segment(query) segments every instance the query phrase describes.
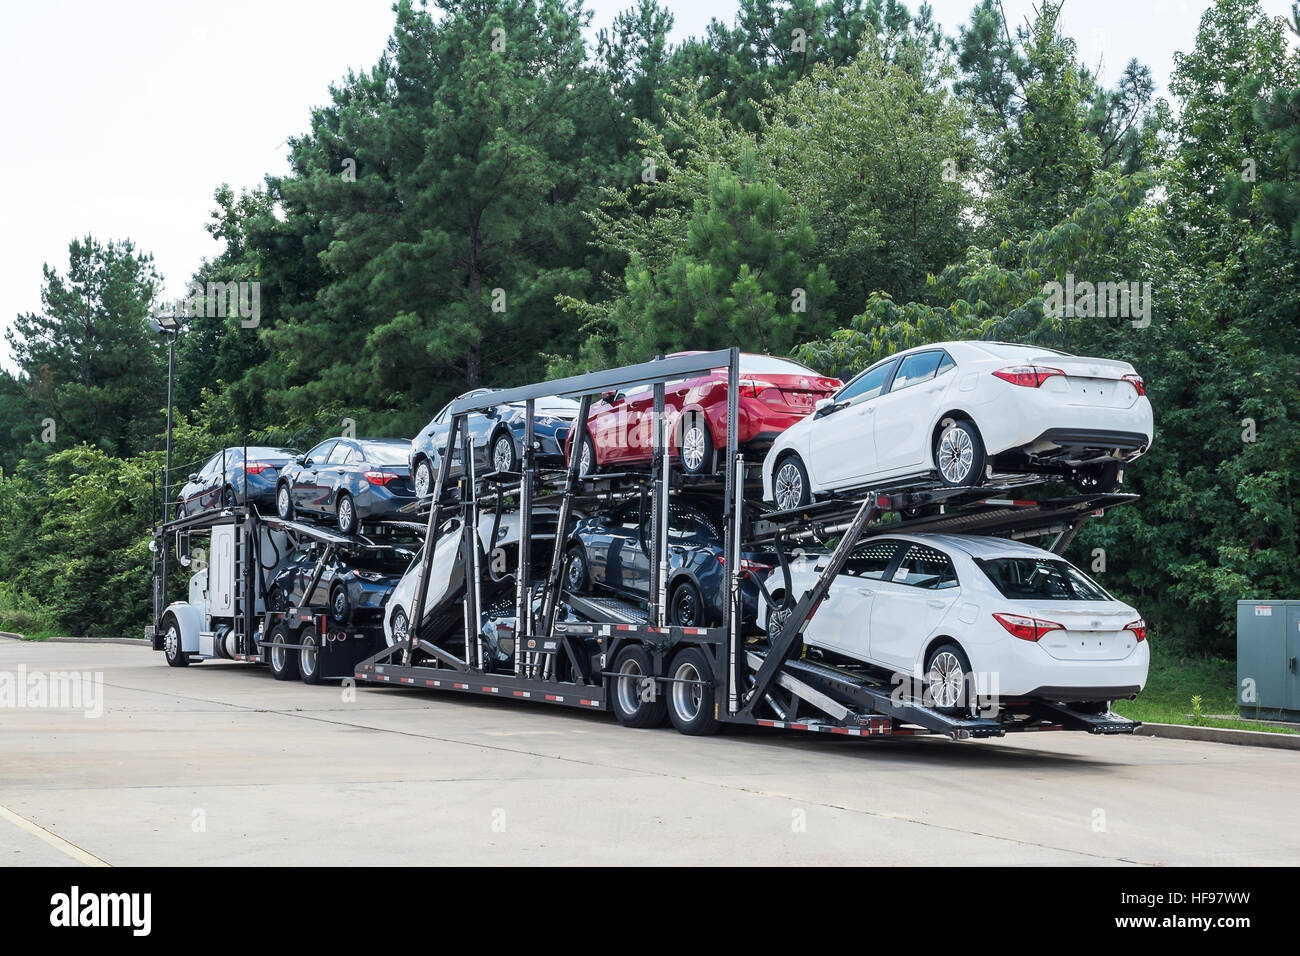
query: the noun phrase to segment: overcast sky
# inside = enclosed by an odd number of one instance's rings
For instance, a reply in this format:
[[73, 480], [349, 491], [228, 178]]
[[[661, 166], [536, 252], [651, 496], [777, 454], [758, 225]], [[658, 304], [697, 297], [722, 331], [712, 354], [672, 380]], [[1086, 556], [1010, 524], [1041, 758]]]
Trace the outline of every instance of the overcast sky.
[[[66, 270], [68, 241], [90, 233], [102, 240], [127, 238], [154, 255], [171, 297], [179, 297], [199, 261], [221, 251], [206, 231], [214, 188], [226, 181], [237, 189], [258, 185], [266, 173], [285, 169], [286, 139], [307, 129], [310, 108], [328, 101], [328, 85], [351, 69], [369, 69], [382, 53], [393, 21], [389, 0], [43, 0], [6, 4], [0, 56], [11, 83], [0, 103], [0, 222], [0, 324], [7, 328], [17, 313], [39, 310], [42, 263]], [[1110, 82], [1133, 56], [1150, 66], [1164, 95], [1176, 50], [1190, 50], [1206, 0], [1066, 0], [1063, 28], [1077, 40], [1081, 56]], [[732, 19], [737, 0], [666, 0], [677, 19], [673, 39], [702, 34], [710, 18]], [[975, 0], [933, 0], [936, 18], [951, 35], [968, 19]], [[598, 29], [631, 0], [588, 0]], [[1016, 23], [1031, 13], [1032, 0], [1005, 0], [1006, 13]], [[1263, 0], [1267, 13], [1287, 13], [1289, 0]]]

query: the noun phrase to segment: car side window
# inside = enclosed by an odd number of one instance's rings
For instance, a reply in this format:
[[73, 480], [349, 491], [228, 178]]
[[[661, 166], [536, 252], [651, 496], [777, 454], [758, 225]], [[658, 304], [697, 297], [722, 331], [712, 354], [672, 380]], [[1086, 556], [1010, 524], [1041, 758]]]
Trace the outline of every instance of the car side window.
[[218, 473], [221, 469], [221, 465], [223, 458], [223, 453], [218, 453], [208, 460], [198, 474], [202, 478], [210, 477]]
[[955, 363], [950, 355], [945, 351], [941, 351], [941, 359], [936, 373], [936, 377], [949, 371], [955, 367]]
[[353, 450], [351, 446], [345, 442], [337, 442], [329, 454], [326, 464], [337, 465], [347, 462]]
[[898, 359], [892, 359], [874, 368], [870, 369], [842, 389], [835, 397], [836, 404], [869, 400], [879, 396], [887, 385], [894, 370], [898, 364]]
[[953, 564], [949, 556], [933, 548], [919, 544], [911, 544], [891, 578], [891, 582], [932, 590], [949, 588], [958, 586], [958, 581]]
[[853, 552], [845, 564], [844, 573], [857, 577], [881, 580], [902, 546], [900, 541], [889, 539], [871, 542]]
[[639, 528], [639, 520], [640, 512], [638, 507], [634, 506], [630, 506], [615, 514], [613, 522], [614, 526], [629, 532], [637, 532]]
[[941, 351], [927, 351], [909, 355], [903, 359], [890, 390], [892, 392], [933, 379], [941, 361], [945, 354]]
[[316, 465], [324, 464], [333, 449], [337, 443], [337, 440], [328, 440], [320, 444], [307, 453], [306, 458], [310, 460]]
[[698, 513], [684, 508], [671, 508], [669, 518], [669, 540], [705, 545], [717, 542], [721, 539], [721, 535], [709, 520]]

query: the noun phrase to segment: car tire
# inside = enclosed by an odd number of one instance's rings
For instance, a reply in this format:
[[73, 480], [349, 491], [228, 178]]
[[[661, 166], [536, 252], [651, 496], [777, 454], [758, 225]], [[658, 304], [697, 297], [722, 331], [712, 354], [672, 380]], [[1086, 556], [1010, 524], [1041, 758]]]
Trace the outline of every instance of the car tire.
[[432, 494], [434, 482], [434, 477], [431, 463], [428, 458], [422, 457], [416, 461], [413, 477], [414, 486], [417, 498], [425, 498]]
[[1092, 494], [1096, 493], [1107, 494], [1118, 492], [1122, 486], [1120, 463], [1116, 461], [1111, 461], [1098, 466], [1080, 471], [1072, 478], [1072, 483], [1079, 492], [1085, 494]]
[[187, 666], [190, 662], [188, 655], [183, 651], [181, 633], [178, 621], [173, 614], [167, 613], [164, 617], [162, 624], [163, 634], [162, 645], [165, 658], [168, 665], [174, 667], [180, 667]]
[[268, 637], [266, 656], [273, 679], [284, 681], [292, 680], [298, 677], [298, 651], [282, 646], [296, 642], [290, 640], [287, 626], [281, 623], [273, 627]]
[[976, 487], [983, 483], [986, 461], [984, 446], [978, 431], [973, 423], [960, 419], [949, 419], [944, 422], [934, 445], [934, 464], [941, 483], [946, 487]]
[[[662, 725], [667, 716], [667, 705], [659, 691], [659, 686], [656, 682], [644, 683], [645, 679], [653, 675], [649, 656], [640, 645], [630, 645], [621, 650], [614, 663], [613, 669], [618, 676], [610, 678], [610, 696], [611, 708], [622, 725], [632, 728], [648, 728]], [[648, 688], [650, 699], [644, 699]]]
[[234, 490], [231, 486], [227, 485], [223, 487], [221, 498], [221, 508], [233, 508], [236, 504], [236, 498]]
[[970, 712], [974, 681], [969, 661], [964, 651], [954, 642], [949, 641], [937, 645], [927, 656], [923, 680], [925, 705], [946, 714], [955, 715]]
[[686, 580], [674, 585], [669, 598], [667, 620], [670, 625], [684, 627], [704, 627], [705, 609], [699, 589], [693, 582]]
[[[668, 715], [674, 727], [682, 734], [697, 736], [709, 735], [717, 732], [721, 725], [715, 714], [715, 685], [711, 677], [712, 672], [707, 656], [697, 647], [686, 647], [676, 655], [669, 669], [669, 676], [674, 679], [668, 690]], [[703, 681], [699, 685], [688, 681]]]
[[593, 441], [590, 435], [584, 435], [581, 445], [578, 472], [579, 477], [584, 477], [596, 474], [601, 469], [597, 459]]
[[289, 483], [281, 483], [277, 491], [276, 502], [277, 514], [283, 520], [292, 520], [294, 516], [294, 511], [292, 499], [292, 494]]
[[289, 603], [288, 598], [284, 591], [278, 586], [272, 586], [267, 593], [265, 604], [267, 610], [279, 612], [287, 611], [289, 607]]
[[[769, 644], [774, 644], [783, 634], [785, 625], [788, 621], [793, 611], [793, 606], [780, 609], [776, 609], [769, 604], [765, 625], [768, 636]], [[784, 601], [784, 591], [777, 591], [772, 594], [773, 601]]]
[[309, 685], [316, 685], [321, 683], [323, 679], [321, 675], [321, 662], [323, 647], [323, 638], [318, 636], [313, 626], [307, 624], [299, 633], [297, 643], [304, 645], [303, 649], [298, 652], [298, 669], [302, 682]]
[[406, 610], [399, 605], [393, 611], [390, 618], [390, 627], [391, 639], [387, 632], [385, 636], [388, 646], [392, 647], [409, 642], [409, 621]]
[[340, 532], [345, 535], [351, 535], [356, 533], [358, 525], [358, 520], [355, 509], [355, 504], [350, 494], [344, 492], [339, 497], [336, 507], [337, 526]]
[[790, 452], [778, 460], [773, 471], [772, 483], [773, 487], [773, 500], [779, 510], [788, 510], [808, 506], [811, 502], [811, 494], [807, 470], [798, 453]]
[[184, 502], [177, 502], [175, 509], [174, 516], [176, 520], [184, 519], [187, 515]]
[[565, 562], [565, 589], [568, 593], [579, 594], [587, 592], [590, 587], [590, 572], [584, 548], [578, 544], [574, 544], [566, 551]]
[[345, 585], [336, 584], [330, 594], [330, 617], [337, 623], [345, 625], [349, 622], [352, 610]]
[[703, 412], [691, 412], [683, 417], [683, 423], [678, 439], [678, 457], [683, 471], [690, 475], [703, 475], [712, 473], [714, 469], [715, 450], [710, 429]]
[[490, 452], [490, 460], [493, 471], [504, 472], [516, 472], [519, 467], [519, 456], [512, 436], [509, 431], [502, 430], [498, 432], [492, 441]]

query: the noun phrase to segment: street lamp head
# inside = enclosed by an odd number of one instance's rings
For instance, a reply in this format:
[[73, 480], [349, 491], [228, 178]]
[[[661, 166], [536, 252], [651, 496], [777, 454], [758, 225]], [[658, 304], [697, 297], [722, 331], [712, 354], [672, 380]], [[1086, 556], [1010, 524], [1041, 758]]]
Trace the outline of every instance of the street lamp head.
[[179, 331], [180, 325], [178, 316], [173, 315], [160, 314], [149, 318], [150, 325], [157, 334], [173, 334]]

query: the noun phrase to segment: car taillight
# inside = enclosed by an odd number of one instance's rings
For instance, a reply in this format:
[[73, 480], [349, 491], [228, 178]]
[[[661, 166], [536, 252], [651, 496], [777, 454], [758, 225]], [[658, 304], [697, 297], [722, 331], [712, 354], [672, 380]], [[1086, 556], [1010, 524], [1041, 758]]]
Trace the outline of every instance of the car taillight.
[[1010, 633], [1017, 638], [1029, 641], [1037, 641], [1049, 631], [1065, 629], [1060, 624], [1028, 616], [1005, 613], [994, 613], [993, 617]]
[[1019, 386], [1036, 388], [1040, 386], [1048, 379], [1054, 376], [1064, 376], [1064, 371], [1055, 368], [1031, 365], [1009, 366], [991, 373], [996, 377], [1015, 385]]
[[1135, 374], [1127, 374], [1122, 376], [1122, 380], [1131, 384], [1139, 396], [1145, 396], [1146, 392], [1143, 378], [1139, 375]]
[[[740, 565], [742, 573], [759, 574], [764, 574], [773, 570], [774, 565], [767, 564], [754, 560], [742, 558]], [[726, 566], [726, 558], [722, 555], [717, 555], [717, 559], [719, 564]]]
[[765, 391], [778, 388], [771, 383], [750, 379], [746, 379], [739, 382], [741, 394], [757, 398]]
[[378, 485], [385, 486], [399, 476], [393, 473], [376, 471], [369, 471], [364, 473], [364, 477], [373, 485]]
[[1139, 619], [1125, 626], [1125, 629], [1132, 631], [1137, 641], [1141, 642], [1145, 640], [1147, 630], [1144, 619]]
[[276, 470], [278, 466], [270, 463], [258, 462], [249, 462], [245, 467], [245, 474], [258, 475], [265, 471], [272, 471]]

